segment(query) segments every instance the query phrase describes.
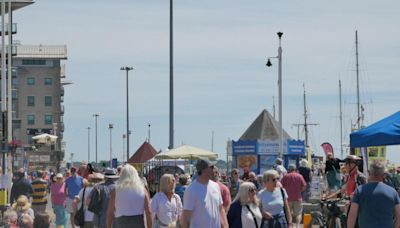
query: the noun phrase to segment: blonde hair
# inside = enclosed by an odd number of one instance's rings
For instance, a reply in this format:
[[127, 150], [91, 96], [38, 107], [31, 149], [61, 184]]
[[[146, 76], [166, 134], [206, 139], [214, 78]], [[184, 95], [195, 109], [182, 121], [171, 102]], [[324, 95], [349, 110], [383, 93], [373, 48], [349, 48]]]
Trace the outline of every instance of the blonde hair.
[[299, 163], [300, 163], [300, 167], [309, 167], [308, 162], [306, 159], [301, 159]]
[[[171, 174], [165, 174], [161, 176], [160, 181], [160, 191], [166, 193], [169, 191], [168, 187], [171, 181], [172, 180], [176, 178]], [[174, 192], [175, 186], [175, 182], [174, 184], [174, 188], [173, 186], [172, 192]]]
[[140, 178], [139, 177], [137, 170], [131, 165], [129, 164], [125, 164], [121, 170], [121, 171], [119, 179], [116, 184], [116, 190], [119, 191], [127, 189], [138, 191], [144, 191], [144, 185]]
[[240, 201], [241, 205], [246, 205], [251, 202], [250, 196], [249, 195], [249, 191], [250, 189], [254, 189], [255, 193], [255, 199], [254, 203], [258, 206], [259, 204], [259, 200], [256, 193], [257, 193], [257, 190], [255, 185], [251, 182], [244, 182], [241, 184], [240, 185], [238, 193], [233, 201], [233, 202]]
[[269, 182], [267, 181], [277, 176], [278, 177], [279, 177], [279, 173], [275, 170], [271, 169], [272, 170], [268, 170], [263, 173], [263, 181], [264, 183]]

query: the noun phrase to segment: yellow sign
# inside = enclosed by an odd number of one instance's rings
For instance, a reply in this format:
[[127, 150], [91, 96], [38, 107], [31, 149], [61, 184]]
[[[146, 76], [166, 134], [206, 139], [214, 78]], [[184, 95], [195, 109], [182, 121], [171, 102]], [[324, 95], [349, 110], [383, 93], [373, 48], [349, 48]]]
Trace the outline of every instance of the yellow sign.
[[[368, 163], [370, 163], [375, 160], [379, 160], [386, 161], [386, 146], [376, 146], [372, 147], [367, 147]], [[355, 148], [355, 155], [359, 156], [361, 155], [360, 148]]]

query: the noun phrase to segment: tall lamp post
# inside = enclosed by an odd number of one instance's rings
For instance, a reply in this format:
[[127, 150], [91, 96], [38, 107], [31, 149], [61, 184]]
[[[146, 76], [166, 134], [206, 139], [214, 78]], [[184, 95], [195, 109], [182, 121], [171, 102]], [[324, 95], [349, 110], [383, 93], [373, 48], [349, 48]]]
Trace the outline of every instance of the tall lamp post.
[[89, 127], [87, 127], [88, 133], [88, 165], [90, 162], [90, 132], [91, 128]]
[[110, 167], [112, 167], [112, 134], [113, 124], [109, 124], [108, 129], [109, 127], [110, 137]]
[[283, 136], [282, 117], [282, 55], [281, 38], [283, 34], [282, 32], [278, 32], [277, 34], [279, 38], [278, 56], [274, 57], [269, 57], [267, 62], [266, 65], [267, 67], [271, 67], [272, 65], [270, 58], [277, 58], [278, 60], [278, 77], [279, 97], [279, 146], [278, 157], [283, 158]]
[[98, 142], [97, 138], [98, 140], [97, 135], [97, 120], [99, 116], [99, 114], [93, 114], [93, 117], [95, 117], [95, 155], [96, 167], [98, 163]]
[[123, 146], [122, 153], [122, 162], [124, 162], [125, 154], [125, 144], [126, 134], [123, 134], [122, 137], [123, 141], [123, 145], [121, 146]]
[[135, 69], [132, 67], [128, 66], [125, 66], [120, 68], [120, 69], [126, 71], [126, 107], [126, 118], [127, 124], [126, 128], [127, 146], [127, 162], [129, 159], [129, 136], [130, 132], [129, 127], [129, 86], [128, 79], [129, 71]]

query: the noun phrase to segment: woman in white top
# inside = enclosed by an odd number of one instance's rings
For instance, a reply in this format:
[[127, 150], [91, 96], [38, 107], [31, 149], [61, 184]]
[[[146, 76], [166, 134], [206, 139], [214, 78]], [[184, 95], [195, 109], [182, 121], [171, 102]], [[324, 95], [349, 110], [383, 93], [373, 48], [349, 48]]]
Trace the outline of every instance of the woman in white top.
[[176, 185], [176, 180], [172, 174], [164, 174], [160, 180], [160, 191], [155, 194], [151, 201], [151, 209], [153, 213], [153, 217], [155, 224], [160, 225], [157, 227], [164, 228], [172, 228], [176, 227], [181, 215], [183, 206], [179, 195], [174, 193]]
[[148, 193], [145, 189], [143, 183], [139, 177], [137, 170], [132, 166], [127, 164], [121, 169], [120, 177], [116, 184], [115, 189], [111, 193], [107, 214], [107, 227], [110, 228], [114, 227], [121, 228], [128, 227], [145, 228], [145, 221], [147, 227], [152, 227], [151, 213], [150, 208], [150, 198]]
[[229, 227], [232, 228], [261, 228], [262, 217], [261, 212], [259, 208], [259, 201], [257, 197], [257, 190], [255, 185], [251, 182], [244, 182], [239, 186], [239, 191], [233, 202], [230, 207], [227, 215], [228, 219]]
[[287, 194], [285, 189], [281, 188], [278, 184], [280, 177], [279, 173], [275, 170], [269, 170], [263, 173], [263, 179], [264, 189], [259, 192], [258, 196], [260, 200], [260, 208], [262, 213], [263, 221], [263, 228], [282, 228], [291, 227], [291, 215], [290, 210], [288, 205]]

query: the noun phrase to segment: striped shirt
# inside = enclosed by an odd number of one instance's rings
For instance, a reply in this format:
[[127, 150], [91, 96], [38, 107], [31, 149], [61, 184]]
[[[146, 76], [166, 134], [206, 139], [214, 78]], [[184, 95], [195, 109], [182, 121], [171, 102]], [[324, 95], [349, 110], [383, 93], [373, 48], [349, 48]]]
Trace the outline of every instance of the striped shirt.
[[47, 181], [46, 181], [42, 179], [37, 179], [33, 181], [32, 182], [31, 184], [33, 189], [32, 200], [32, 205], [43, 205], [47, 204], [47, 189], [48, 185]]

